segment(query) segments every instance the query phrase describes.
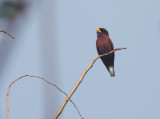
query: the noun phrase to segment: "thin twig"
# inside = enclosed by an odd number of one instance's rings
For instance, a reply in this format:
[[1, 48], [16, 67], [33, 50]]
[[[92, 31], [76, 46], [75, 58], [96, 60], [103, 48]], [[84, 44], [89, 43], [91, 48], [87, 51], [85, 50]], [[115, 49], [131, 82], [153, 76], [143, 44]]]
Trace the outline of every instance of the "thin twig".
[[[61, 92], [65, 95], [67, 96], [67, 94], [56, 85], [50, 82], [44, 78], [43, 78], [39, 76], [25, 75], [24, 75], [20, 77], [15, 80], [9, 85], [8, 90], [6, 96], [6, 100], [7, 114], [7, 119], [8, 119], [9, 113], [8, 99], [9, 94], [11, 86], [17, 81], [25, 77], [33, 77], [38, 78], [43, 80], [47, 83], [54, 86], [55, 87]], [[80, 111], [78, 109], [74, 102], [70, 99], [71, 103], [73, 104], [77, 111], [80, 117], [81, 117]]]
[[15, 39], [11, 34], [4, 30], [0, 30], [0, 32], [6, 33], [8, 35], [12, 38]]
[[84, 71], [76, 84], [68, 95], [65, 99], [63, 103], [60, 108], [56, 114], [53, 119], [57, 119], [62, 112], [65, 106], [71, 97], [78, 87], [83, 80], [83, 79], [86, 74], [90, 69], [98, 58], [108, 55], [118, 50], [127, 49], [125, 48], [117, 48], [108, 53], [101, 55], [97, 56], [90, 64]]

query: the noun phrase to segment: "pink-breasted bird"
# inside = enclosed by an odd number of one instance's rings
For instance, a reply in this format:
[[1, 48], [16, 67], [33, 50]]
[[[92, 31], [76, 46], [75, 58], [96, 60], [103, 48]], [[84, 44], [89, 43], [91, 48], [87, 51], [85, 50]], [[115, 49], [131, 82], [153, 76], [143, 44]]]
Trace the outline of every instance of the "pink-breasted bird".
[[[97, 33], [97, 37], [96, 44], [98, 54], [101, 55], [107, 53], [108, 53], [113, 50], [114, 50], [114, 47], [112, 42], [110, 38], [109, 39], [109, 34], [107, 30], [104, 28], [98, 28], [100, 29], [96, 29]], [[101, 57], [101, 59], [109, 72], [112, 78], [113, 77], [115, 76], [114, 65], [114, 51], [113, 53], [105, 56]]]

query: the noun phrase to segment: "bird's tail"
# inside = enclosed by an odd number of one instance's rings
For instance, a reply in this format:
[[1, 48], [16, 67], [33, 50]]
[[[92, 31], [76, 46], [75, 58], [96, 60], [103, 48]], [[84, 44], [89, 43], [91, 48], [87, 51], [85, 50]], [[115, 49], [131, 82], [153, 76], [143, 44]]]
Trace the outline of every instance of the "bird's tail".
[[112, 78], [113, 76], [114, 78], [115, 74], [114, 68], [115, 67], [111, 66], [107, 69], [109, 69], [109, 72]]

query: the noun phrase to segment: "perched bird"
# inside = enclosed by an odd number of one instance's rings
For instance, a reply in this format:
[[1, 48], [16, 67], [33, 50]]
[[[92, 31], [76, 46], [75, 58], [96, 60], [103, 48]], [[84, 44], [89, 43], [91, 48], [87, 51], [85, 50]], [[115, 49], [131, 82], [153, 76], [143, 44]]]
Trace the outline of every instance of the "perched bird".
[[[109, 39], [109, 34], [107, 30], [104, 28], [98, 28], [100, 29], [96, 29], [97, 33], [97, 37], [96, 44], [98, 54], [101, 55], [107, 53], [108, 53], [113, 50], [114, 50], [114, 47], [112, 42], [110, 38]], [[105, 56], [101, 57], [101, 59], [109, 72], [112, 78], [113, 77], [115, 76], [114, 65], [114, 51], [113, 53]]]

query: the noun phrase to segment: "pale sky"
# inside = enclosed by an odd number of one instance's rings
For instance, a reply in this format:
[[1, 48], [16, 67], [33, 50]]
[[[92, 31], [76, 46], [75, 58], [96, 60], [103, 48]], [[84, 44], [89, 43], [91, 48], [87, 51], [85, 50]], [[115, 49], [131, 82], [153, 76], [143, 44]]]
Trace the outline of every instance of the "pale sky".
[[[107, 29], [114, 44], [115, 48], [126, 47], [128, 48], [125, 50], [115, 52], [115, 70], [116, 76], [112, 79], [108, 72], [100, 59], [96, 61], [92, 69], [88, 72], [80, 86], [72, 97], [72, 99], [75, 103], [85, 119], [160, 119], [160, 85], [159, 69], [160, 65], [160, 14], [160, 1], [156, 0], [105, 0], [99, 0], [95, 1], [91, 0], [83, 0], [79, 1], [71, 0], [57, 0], [53, 6], [53, 13], [51, 7], [43, 6], [43, 9], [48, 10], [50, 14], [54, 13], [54, 20], [53, 20], [55, 27], [53, 34], [57, 34], [54, 40], [56, 43], [56, 50], [53, 51], [57, 61], [53, 62], [57, 64], [58, 70], [58, 80], [56, 84], [66, 92], [69, 93], [77, 81], [84, 70], [98, 54], [96, 50], [96, 28], [103, 27]], [[10, 80], [5, 82], [2, 89], [4, 90], [2, 99], [4, 109], [5, 107], [5, 96], [7, 87], [9, 83], [18, 77], [25, 74], [39, 75], [42, 76], [41, 69], [40, 70], [41, 61], [40, 56], [41, 52], [38, 38], [39, 38], [37, 31], [38, 30], [40, 21], [36, 13], [38, 13], [36, 5], [31, 7], [25, 22], [24, 27], [20, 30], [21, 35], [17, 36], [20, 39], [12, 53], [13, 53], [4, 71], [3, 80]], [[10, 96], [11, 102], [11, 118], [22, 119], [42, 119], [43, 108], [44, 104], [40, 105], [43, 99], [34, 97], [34, 96], [41, 97], [43, 91], [41, 88], [43, 82], [37, 82], [37, 80], [24, 80], [17, 83], [17, 87], [11, 90], [15, 94]], [[71, 103], [69, 101], [63, 112], [59, 119], [79, 119], [79, 116]], [[25, 97], [17, 102], [16, 96], [23, 94], [22, 90], [34, 93], [29, 95], [26, 103], [24, 104]], [[56, 96], [60, 96], [58, 100], [56, 109], [59, 108], [65, 97], [64, 95], [57, 91]], [[54, 114], [49, 112], [49, 116], [48, 119], [52, 119]], [[5, 108], [3, 111], [3, 118], [5, 118]], [[22, 65], [24, 61], [28, 63], [26, 65]], [[31, 86], [27, 91], [27, 84]], [[22, 103], [25, 108], [21, 110]], [[33, 84], [36, 83], [37, 89]], [[31, 100], [37, 100], [36, 103]], [[13, 91], [17, 91], [16, 95]], [[35, 87], [35, 90], [30, 90]]]

